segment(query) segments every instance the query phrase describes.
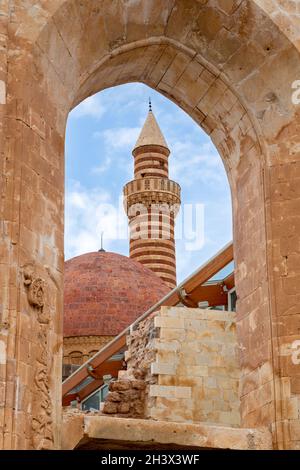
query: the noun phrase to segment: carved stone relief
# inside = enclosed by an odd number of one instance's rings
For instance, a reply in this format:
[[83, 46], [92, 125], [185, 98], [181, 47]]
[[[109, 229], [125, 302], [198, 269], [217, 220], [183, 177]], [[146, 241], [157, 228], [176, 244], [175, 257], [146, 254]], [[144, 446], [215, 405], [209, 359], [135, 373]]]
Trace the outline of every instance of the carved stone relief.
[[53, 409], [50, 394], [50, 386], [51, 352], [49, 346], [49, 330], [50, 315], [48, 310], [46, 301], [47, 285], [46, 281], [36, 273], [32, 265], [29, 265], [24, 268], [24, 283], [27, 293], [27, 297], [30, 308], [34, 311], [37, 322], [37, 326], [34, 328], [35, 332], [35, 350], [34, 356], [35, 365], [33, 394], [32, 421], [31, 427], [32, 431], [32, 444], [33, 448], [38, 450], [45, 449], [52, 449], [54, 444], [52, 414]]

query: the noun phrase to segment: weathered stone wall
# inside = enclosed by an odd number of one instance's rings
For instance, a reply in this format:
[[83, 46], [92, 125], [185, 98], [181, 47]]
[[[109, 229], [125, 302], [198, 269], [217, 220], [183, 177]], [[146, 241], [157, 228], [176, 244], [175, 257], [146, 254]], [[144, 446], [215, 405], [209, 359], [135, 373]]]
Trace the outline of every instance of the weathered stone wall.
[[158, 338], [153, 341], [153, 346], [156, 351], [156, 359], [151, 365], [151, 373], [157, 376], [157, 384], [150, 386], [149, 394], [154, 400], [148, 410], [149, 416], [153, 419], [182, 422], [202, 422], [235, 426], [240, 426], [240, 416], [239, 385], [240, 371], [238, 363], [238, 354], [235, 317], [234, 312], [227, 312], [180, 307], [174, 308], [162, 307], [160, 314], [154, 320], [154, 324], [159, 330]]
[[[186, 422], [202, 422], [235, 426], [240, 426], [240, 414], [239, 387], [240, 369], [238, 363], [238, 354], [235, 313], [182, 307], [162, 307], [160, 312], [153, 317], [142, 322], [128, 338], [128, 350], [126, 354], [128, 371], [122, 371], [118, 381], [111, 384], [111, 391], [104, 406], [103, 411], [110, 414], [115, 413], [130, 417], [144, 417], [163, 421]], [[138, 400], [138, 405], [143, 412], [136, 414], [134, 400]], [[137, 388], [144, 390], [141, 396], [131, 390]]]
[[107, 414], [118, 414], [127, 417], [135, 417], [146, 418], [148, 413], [149, 400], [152, 401], [149, 395], [150, 385], [156, 383], [157, 379], [151, 372], [151, 364], [155, 359], [156, 352], [153, 348], [153, 339], [156, 335], [157, 331], [154, 325], [154, 313], [145, 320], [139, 323], [136, 329], [127, 336], [127, 345], [128, 349], [125, 353], [125, 359], [127, 363], [127, 370], [119, 372], [119, 376], [117, 381], [111, 382], [110, 387], [110, 392], [103, 407], [103, 412]]
[[256, 4], [260, 6], [271, 17], [274, 22], [285, 35], [294, 43], [296, 47], [300, 50], [300, 29], [299, 25], [300, 19], [300, 5], [298, 0], [255, 0]]
[[[7, 367], [8, 351], [9, 315], [9, 306], [7, 300], [8, 295], [10, 274], [9, 259], [9, 239], [4, 235], [7, 230], [4, 226], [4, 218], [2, 217], [4, 206], [3, 199], [3, 195], [7, 188], [5, 174], [6, 165], [4, 144], [5, 140], [7, 123], [6, 118], [7, 84], [7, 56], [8, 34], [8, 0], [6, 0], [0, 3], [0, 449], [4, 448], [4, 425], [6, 409], [9, 405], [6, 398], [6, 390], [8, 379], [6, 372]], [[10, 381], [10, 387], [13, 387], [13, 381], [11, 376]]]
[[126, 376], [120, 375], [117, 381], [111, 382], [109, 386], [109, 393], [102, 408], [103, 414], [120, 415], [124, 417], [145, 418], [145, 389], [146, 385], [144, 381], [133, 378], [131, 380]]

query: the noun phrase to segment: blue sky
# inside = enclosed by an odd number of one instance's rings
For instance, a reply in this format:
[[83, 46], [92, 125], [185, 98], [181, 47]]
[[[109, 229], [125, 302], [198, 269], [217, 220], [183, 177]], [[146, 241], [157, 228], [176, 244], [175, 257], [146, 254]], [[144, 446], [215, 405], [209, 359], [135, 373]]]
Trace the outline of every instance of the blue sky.
[[133, 179], [133, 159], [131, 152], [148, 112], [148, 100], [151, 95], [153, 111], [170, 148], [169, 167], [170, 178], [181, 184], [184, 208], [178, 216], [176, 248], [178, 281], [182, 281], [228, 242], [232, 237], [231, 196], [228, 181], [221, 159], [209, 138], [193, 120], [176, 105], [145, 85], [134, 83], [107, 89], [85, 100], [70, 113], [67, 126], [66, 139], [66, 179], [65, 254], [66, 259], [83, 253], [98, 250], [100, 246], [101, 231], [104, 231], [104, 249], [128, 256], [127, 220], [122, 207], [122, 189], [124, 184]]

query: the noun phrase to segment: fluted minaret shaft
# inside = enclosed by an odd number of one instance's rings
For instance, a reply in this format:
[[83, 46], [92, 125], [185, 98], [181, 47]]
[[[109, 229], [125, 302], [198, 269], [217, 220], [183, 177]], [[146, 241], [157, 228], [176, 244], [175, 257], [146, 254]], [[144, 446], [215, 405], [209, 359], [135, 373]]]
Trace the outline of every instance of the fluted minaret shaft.
[[168, 160], [170, 151], [153, 114], [150, 110], [143, 128], [133, 151], [134, 163], [134, 179], [124, 187], [124, 194], [125, 208], [129, 219], [130, 233], [130, 257], [145, 265], [153, 271], [172, 288], [176, 286], [175, 228], [175, 220], [180, 204], [180, 186], [175, 182], [170, 180], [168, 174]]

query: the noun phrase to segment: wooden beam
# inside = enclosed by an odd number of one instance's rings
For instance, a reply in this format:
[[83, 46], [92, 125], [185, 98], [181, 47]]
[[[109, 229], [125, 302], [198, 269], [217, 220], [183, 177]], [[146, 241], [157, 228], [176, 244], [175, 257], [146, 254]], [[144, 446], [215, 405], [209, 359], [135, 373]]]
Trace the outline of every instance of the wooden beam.
[[[209, 306], [227, 305], [228, 301], [228, 291], [234, 287], [234, 273], [229, 274], [222, 282], [218, 282], [211, 284], [205, 284], [197, 286], [189, 295], [189, 299], [190, 299], [196, 304], [202, 301], [208, 301]], [[225, 292], [223, 287], [226, 287]]]
[[[106, 375], [110, 375], [115, 378], [118, 376], [118, 372], [122, 369], [123, 365], [123, 361], [108, 361], [103, 364], [97, 368], [97, 375], [101, 376]], [[79, 391], [78, 396], [80, 402], [100, 387], [103, 383], [103, 379], [95, 380]]]
[[97, 353], [88, 361], [84, 364], [63, 382], [62, 387], [62, 395], [64, 396], [89, 376], [88, 369], [88, 365], [92, 366], [94, 370], [100, 365], [117, 353], [126, 346], [126, 332], [124, 332], [109, 343], [101, 350]]
[[[191, 294], [193, 290], [205, 283], [233, 260], [233, 244], [231, 243], [225, 247], [222, 251], [206, 263], [190, 277], [178, 287], [183, 287], [187, 294], [187, 295]], [[168, 299], [162, 304], [165, 306], [173, 306], [180, 301], [179, 296], [177, 291], [174, 291]]]
[[219, 253], [219, 255], [213, 258], [203, 265], [201, 269], [193, 276], [185, 282], [184, 286], [187, 293], [192, 292], [197, 286], [201, 285], [207, 281], [211, 278], [232, 261], [233, 261], [233, 244], [229, 244], [223, 251]]
[[76, 393], [68, 394], [63, 397], [63, 406], [69, 406], [72, 400], [78, 399], [80, 403], [87, 397], [103, 385], [103, 378], [102, 380], [103, 375], [110, 375], [116, 378], [120, 369], [121, 371], [123, 366], [123, 361], [107, 361], [93, 371], [100, 377], [94, 380], [88, 384], [83, 388]]
[[235, 287], [235, 280], [234, 273], [232, 273], [224, 279], [224, 283], [229, 291], [230, 290], [234, 287]]
[[63, 397], [62, 402], [62, 406], [69, 406], [72, 401], [76, 400], [77, 394], [75, 393], [71, 394], [70, 394]]
[[197, 303], [207, 301], [209, 306], [227, 305], [227, 301], [228, 297], [226, 292], [224, 292], [222, 284], [212, 284], [214, 285], [201, 286], [197, 287], [189, 296], [194, 302], [196, 305]]

